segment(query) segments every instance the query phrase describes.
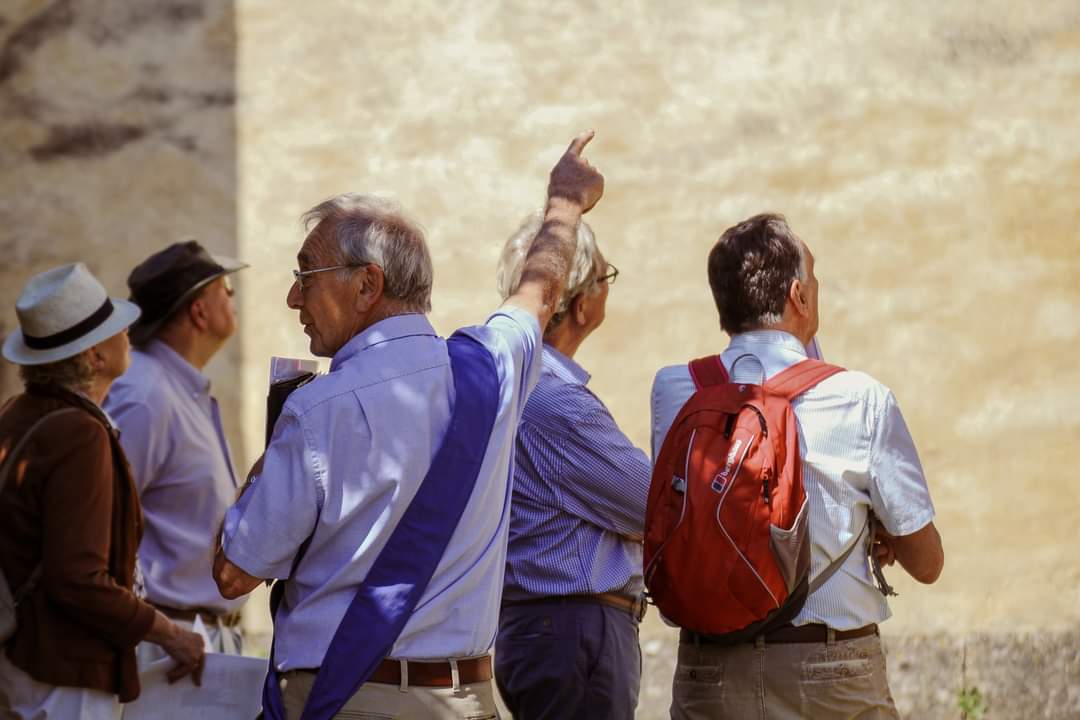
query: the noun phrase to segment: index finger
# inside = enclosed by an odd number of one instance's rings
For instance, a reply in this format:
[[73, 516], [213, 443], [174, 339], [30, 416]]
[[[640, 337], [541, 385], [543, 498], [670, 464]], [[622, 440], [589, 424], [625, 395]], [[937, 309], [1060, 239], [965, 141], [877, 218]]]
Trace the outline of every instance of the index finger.
[[576, 136], [568, 147], [567, 154], [571, 154], [576, 156], [580, 156], [586, 145], [592, 140], [595, 135], [595, 130], [588, 130]]

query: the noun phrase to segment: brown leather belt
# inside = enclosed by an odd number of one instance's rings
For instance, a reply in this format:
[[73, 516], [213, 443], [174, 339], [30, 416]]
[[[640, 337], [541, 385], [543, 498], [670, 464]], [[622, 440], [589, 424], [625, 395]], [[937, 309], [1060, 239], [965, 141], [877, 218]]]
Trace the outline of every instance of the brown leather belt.
[[[368, 681], [383, 684], [402, 685], [402, 662], [407, 666], [407, 685], [427, 687], [454, 687], [453, 670], [450, 661], [405, 661], [387, 658], [380, 663]], [[464, 685], [489, 681], [493, 678], [491, 655], [467, 659], [457, 660], [458, 676], [458, 685]], [[318, 673], [317, 669], [303, 669], [298, 672]]]
[[[806, 643], [823, 643], [828, 641], [829, 628], [822, 624], [810, 624], [799, 626], [795, 626], [788, 624], [775, 629], [765, 634], [762, 639], [767, 644]], [[854, 639], [878, 634], [878, 627], [875, 623], [866, 626], [850, 630], [833, 630], [834, 641], [838, 641]], [[716, 645], [730, 645], [730, 642], [704, 635], [700, 635], [684, 629], [680, 633], [680, 642], [689, 644]], [[757, 639], [752, 639], [745, 642], [754, 643]]]
[[241, 621], [241, 613], [237, 611], [232, 613], [218, 613], [205, 608], [180, 609], [153, 603], [155, 608], [171, 619], [189, 622], [194, 622], [196, 617], [200, 617], [205, 624], [232, 627], [239, 625]]
[[551, 603], [565, 601], [577, 601], [607, 605], [626, 612], [639, 622], [644, 618], [647, 608], [647, 603], [643, 598], [629, 596], [611, 592], [595, 594], [577, 594], [505, 601], [501, 604], [508, 606]]
[[[453, 668], [449, 661], [428, 661], [402, 660], [387, 658], [380, 663], [367, 682], [402, 686], [402, 664], [406, 664], [407, 685], [427, 687], [454, 687]], [[491, 656], [487, 656], [457, 660], [458, 676], [458, 684], [463, 685], [489, 681], [493, 678]], [[318, 674], [318, 668], [312, 669], [297, 669], [292, 672]]]

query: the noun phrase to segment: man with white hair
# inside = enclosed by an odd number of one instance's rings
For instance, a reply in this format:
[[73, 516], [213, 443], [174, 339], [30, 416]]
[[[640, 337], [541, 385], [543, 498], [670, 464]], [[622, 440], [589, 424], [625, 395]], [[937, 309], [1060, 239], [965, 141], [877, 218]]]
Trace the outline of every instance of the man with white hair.
[[[585, 718], [632, 718], [637, 704], [641, 668], [637, 627], [644, 613], [641, 541], [651, 469], [647, 455], [624, 435], [601, 400], [586, 387], [591, 376], [573, 358], [582, 344], [604, 321], [609, 287], [619, 271], [602, 257], [590, 227], [582, 221], [569, 279], [555, 314], [545, 330], [540, 381], [526, 404], [517, 437], [508, 557], [494, 672], [501, 695], [516, 719], [525, 720]], [[542, 227], [541, 214], [529, 216], [504, 247], [498, 274], [499, 293], [507, 298], [517, 289], [529, 248]]]
[[506, 552], [513, 442], [523, 405], [539, 374], [541, 337], [566, 282], [578, 221], [603, 195], [603, 177], [580, 156], [592, 133], [578, 136], [551, 172], [543, 227], [526, 260], [519, 289], [483, 325], [464, 328], [443, 341], [428, 322], [433, 271], [424, 235], [396, 206], [376, 198], [345, 194], [321, 203], [304, 215], [310, 231], [302, 246], [287, 304], [297, 310], [314, 354], [333, 358], [329, 373], [296, 390], [285, 403], [264, 456], [251, 473], [245, 492], [226, 516], [214, 573], [224, 597], [246, 594], [265, 578], [277, 578], [274, 647], [262, 704], [266, 718], [330, 718], [340, 711], [392, 717], [495, 718], [489, 651], [495, 637]]

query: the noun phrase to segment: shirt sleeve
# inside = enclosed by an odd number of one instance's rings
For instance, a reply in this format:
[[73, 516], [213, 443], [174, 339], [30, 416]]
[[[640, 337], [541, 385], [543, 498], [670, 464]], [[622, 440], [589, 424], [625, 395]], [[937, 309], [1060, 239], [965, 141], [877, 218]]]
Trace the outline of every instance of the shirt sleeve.
[[122, 400], [117, 403], [110, 404], [107, 409], [110, 417], [120, 431], [120, 441], [126, 457], [131, 465], [133, 479], [140, 496], [145, 492], [154, 478], [158, 477], [168, 453], [168, 441], [163, 430], [160, 413], [155, 414], [146, 403]]
[[539, 380], [542, 354], [542, 333], [537, 318], [527, 311], [513, 306], [504, 306], [490, 316], [484, 326], [463, 329], [491, 350], [500, 368], [500, 380], [510, 383], [517, 401], [515, 420], [519, 420], [528, 396]]
[[253, 577], [285, 579], [289, 577], [297, 551], [314, 530], [323, 496], [325, 466], [313, 450], [302, 421], [286, 406], [276, 424], [271, 442], [265, 453], [262, 471], [252, 481], [240, 498], [226, 513], [222, 534], [222, 548], [228, 560]]
[[658, 371], [655, 377], [651, 394], [651, 421], [652, 461], [655, 463], [669, 429], [688, 399], [693, 395], [696, 389], [686, 365], [665, 367]]
[[559, 481], [555, 487], [566, 511], [604, 529], [626, 536], [639, 537], [643, 534], [645, 513], [651, 477], [651, 467], [647, 455], [633, 444], [618, 427], [609, 412], [602, 405], [574, 419], [563, 436], [549, 440], [559, 460]]
[[873, 510], [888, 532], [897, 536], [909, 535], [921, 529], [933, 520], [935, 513], [922, 467], [912, 438], [892, 393], [888, 391], [878, 412], [871, 439], [870, 452], [870, 491]]

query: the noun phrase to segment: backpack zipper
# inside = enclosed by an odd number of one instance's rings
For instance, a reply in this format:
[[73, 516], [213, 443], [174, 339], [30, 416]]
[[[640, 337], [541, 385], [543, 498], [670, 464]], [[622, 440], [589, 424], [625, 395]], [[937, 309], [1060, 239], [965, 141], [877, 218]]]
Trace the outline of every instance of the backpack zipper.
[[757, 435], [752, 435], [741, 457], [729, 483], [718, 503], [715, 516], [717, 524], [732, 547], [741, 559], [751, 571], [769, 595], [776, 607], [780, 607], [780, 603], [769, 587], [761, 577], [753, 566], [741, 551], [729, 534], [720, 519], [720, 512], [726, 496], [738, 478], [738, 473], [753, 443], [757, 439]]

